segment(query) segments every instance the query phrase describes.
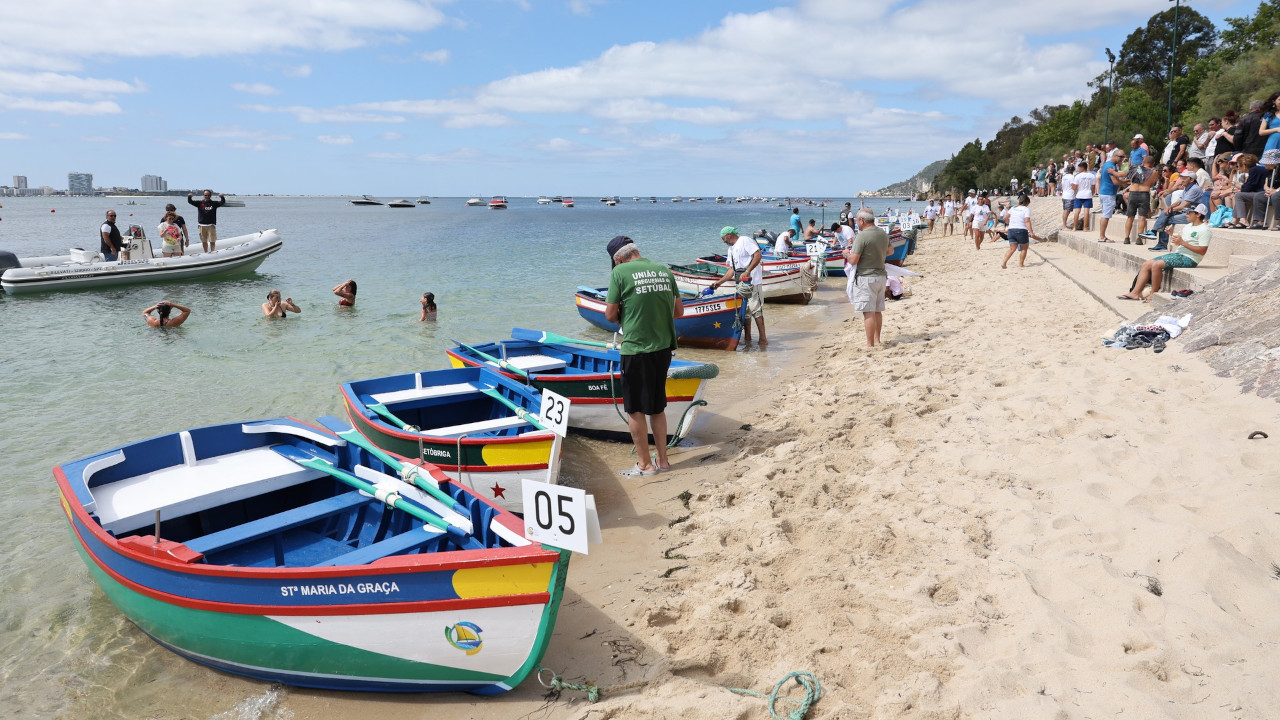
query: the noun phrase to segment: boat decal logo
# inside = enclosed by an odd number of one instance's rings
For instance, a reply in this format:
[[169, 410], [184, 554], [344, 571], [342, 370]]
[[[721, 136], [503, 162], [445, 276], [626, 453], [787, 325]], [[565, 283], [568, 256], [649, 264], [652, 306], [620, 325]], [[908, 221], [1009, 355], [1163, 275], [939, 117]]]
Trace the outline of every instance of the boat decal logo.
[[469, 656], [479, 653], [482, 648], [481, 629], [473, 623], [464, 621], [445, 628], [444, 632], [446, 640], [455, 648], [464, 651]]

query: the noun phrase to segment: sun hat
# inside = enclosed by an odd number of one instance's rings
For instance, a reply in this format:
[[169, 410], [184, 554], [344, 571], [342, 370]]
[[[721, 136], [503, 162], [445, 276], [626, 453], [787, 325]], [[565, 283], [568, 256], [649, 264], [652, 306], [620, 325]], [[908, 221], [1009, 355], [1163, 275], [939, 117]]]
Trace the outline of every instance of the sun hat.
[[738, 229], [734, 226], [726, 226], [721, 229], [720, 234], [721, 239], [729, 234], [738, 235]]

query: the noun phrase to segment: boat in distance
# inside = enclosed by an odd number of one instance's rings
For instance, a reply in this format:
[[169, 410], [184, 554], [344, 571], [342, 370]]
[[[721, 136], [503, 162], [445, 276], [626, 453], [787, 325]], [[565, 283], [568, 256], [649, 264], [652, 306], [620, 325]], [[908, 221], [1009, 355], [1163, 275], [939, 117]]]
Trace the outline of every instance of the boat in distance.
[[507, 197], [501, 195], [497, 195], [492, 197], [488, 204], [489, 209], [507, 209], [508, 205]]
[[156, 254], [140, 227], [133, 226], [124, 238], [129, 256], [121, 252], [122, 259], [107, 262], [99, 252], [72, 247], [68, 255], [18, 258], [13, 253], [0, 251], [0, 286], [8, 293], [19, 293], [114, 286], [120, 285], [222, 277], [251, 272], [282, 247], [283, 241], [276, 230], [270, 229], [247, 235], [220, 239], [216, 250], [204, 253], [198, 245], [187, 248], [187, 254], [168, 258]]
[[487, 203], [478, 196], [473, 196], [465, 202], [466, 207], [484, 207]]
[[321, 418], [324, 427], [280, 418], [195, 428], [138, 441], [54, 467], [58, 495], [76, 549], [92, 577], [119, 611], [156, 642], [195, 663], [268, 682], [323, 689], [389, 692], [465, 691], [486, 696], [517, 687], [538, 665], [548, 645], [563, 593], [569, 554], [528, 541], [520, 520], [467, 490], [432, 467], [375, 450], [338, 418]]
[[384, 205], [384, 203], [368, 195], [364, 195], [359, 199], [351, 200], [349, 204], [360, 206], [377, 206]]
[[385, 204], [390, 208], [414, 208], [418, 204], [414, 201], [401, 199], [399, 200], [392, 201]]

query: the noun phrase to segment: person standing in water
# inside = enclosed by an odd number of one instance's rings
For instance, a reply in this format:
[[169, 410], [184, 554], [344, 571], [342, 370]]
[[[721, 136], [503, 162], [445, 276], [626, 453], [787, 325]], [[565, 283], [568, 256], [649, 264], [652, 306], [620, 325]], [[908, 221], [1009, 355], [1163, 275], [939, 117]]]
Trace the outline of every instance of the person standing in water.
[[331, 291], [340, 298], [338, 305], [344, 307], [353, 307], [356, 301], [357, 285], [355, 279], [350, 279], [334, 287]]
[[[177, 327], [183, 324], [190, 314], [190, 309], [179, 304], [166, 301], [162, 301], [142, 311], [142, 313], [148, 325], [154, 328], [170, 328]], [[171, 312], [174, 308], [180, 312], [176, 317], [171, 317]]]

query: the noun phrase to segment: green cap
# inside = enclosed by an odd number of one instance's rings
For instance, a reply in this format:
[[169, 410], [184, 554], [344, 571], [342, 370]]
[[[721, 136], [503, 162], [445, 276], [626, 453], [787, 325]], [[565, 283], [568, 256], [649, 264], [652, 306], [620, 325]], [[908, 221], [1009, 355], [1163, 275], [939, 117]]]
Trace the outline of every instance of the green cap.
[[720, 235], [722, 238], [730, 234], [738, 235], [738, 229], [734, 226], [726, 226], [722, 228]]

